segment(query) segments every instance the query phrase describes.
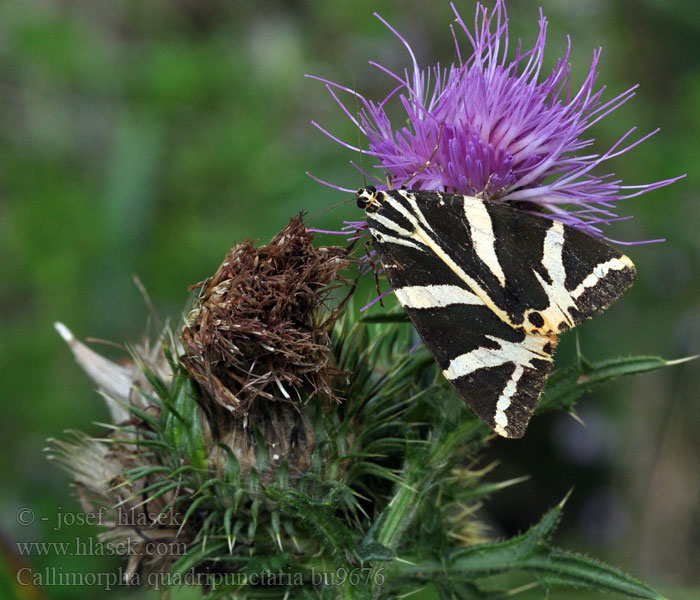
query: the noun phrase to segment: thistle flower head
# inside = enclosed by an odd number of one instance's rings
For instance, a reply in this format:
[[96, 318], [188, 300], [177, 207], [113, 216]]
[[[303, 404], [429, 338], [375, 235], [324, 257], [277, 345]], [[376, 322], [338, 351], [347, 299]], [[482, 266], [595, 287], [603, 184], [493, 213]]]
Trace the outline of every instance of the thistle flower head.
[[[571, 90], [569, 48], [548, 76], [543, 74], [547, 21], [540, 10], [539, 34], [533, 48], [524, 51], [519, 42], [513, 57], [509, 59], [509, 30], [504, 0], [498, 0], [492, 12], [478, 3], [473, 30], [466, 25], [455, 8], [456, 27], [452, 27], [458, 61], [445, 69], [439, 65], [421, 69], [408, 42], [376, 13], [407, 49], [413, 65], [401, 75], [372, 62], [397, 83], [396, 87], [380, 102], [372, 101], [343, 86], [322, 79], [335, 99], [367, 138], [369, 148], [364, 153], [377, 159], [393, 187], [444, 191], [519, 204], [596, 235], [603, 235], [599, 226], [619, 219], [614, 203], [671, 183], [678, 178], [628, 187], [612, 174], [598, 174], [605, 162], [633, 148], [655, 132], [630, 142], [635, 127], [626, 133], [603, 154], [590, 149], [594, 140], [587, 135], [589, 128], [633, 97], [636, 85], [608, 101], [603, 101], [604, 86], [595, 86], [601, 50], [596, 50], [587, 76], [577, 90]], [[344, 106], [334, 90], [343, 90], [357, 96], [362, 106], [357, 118]], [[399, 102], [404, 112], [397, 128], [386, 111], [391, 102]], [[363, 150], [341, 141], [313, 123], [335, 140], [359, 152]], [[466, 37], [469, 53], [465, 53], [457, 38]], [[385, 183], [375, 179], [379, 188]]]
[[[199, 285], [201, 292], [178, 339], [167, 329], [154, 345], [147, 341], [132, 348], [133, 360], [120, 364], [104, 358], [78, 341], [62, 323], [56, 326], [84, 370], [98, 386], [112, 415], [111, 433], [100, 439], [77, 433], [70, 440], [51, 440], [51, 458], [73, 475], [85, 511], [105, 514], [103, 540], [124, 542], [140, 551], [130, 556], [127, 574], [167, 572], [180, 557], [204, 538], [227, 535], [230, 553], [239, 538], [246, 553], [257, 533], [250, 521], [272, 531], [274, 548], [281, 548], [280, 515], [272, 508], [264, 514], [259, 505], [266, 486], [295, 487], [305, 475], [313, 484], [327, 467], [339, 478], [345, 469], [324, 459], [332, 456], [326, 429], [312, 421], [313, 409], [338, 405], [330, 381], [344, 372], [338, 368], [330, 331], [344, 310], [344, 303], [330, 307], [332, 289], [343, 282], [338, 273], [348, 265], [346, 249], [313, 246], [300, 214], [266, 245], [257, 247], [249, 240], [233, 247], [215, 274]], [[221, 486], [208, 495], [206, 519], [194, 509], [202, 502], [201, 491], [210, 478]], [[238, 510], [239, 530], [245, 521], [247, 533], [236, 533], [231, 504]], [[159, 541], [158, 549], [143, 548], [143, 539]], [[353, 433], [343, 432], [340, 447], [344, 448]], [[317, 448], [318, 437], [326, 441], [322, 451]]]

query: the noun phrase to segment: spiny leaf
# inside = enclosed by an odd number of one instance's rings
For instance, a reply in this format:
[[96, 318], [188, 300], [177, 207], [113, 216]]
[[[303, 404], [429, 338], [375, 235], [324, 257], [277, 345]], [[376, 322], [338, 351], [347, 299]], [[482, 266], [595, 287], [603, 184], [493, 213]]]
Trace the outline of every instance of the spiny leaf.
[[256, 442], [257, 451], [256, 452], [256, 469], [263, 472], [270, 468], [270, 462], [267, 450], [267, 444], [264, 435], [258, 426], [253, 422], [250, 426], [252, 429]]
[[[157, 419], [145, 411], [140, 409], [132, 404], [126, 404], [120, 403], [120, 406], [125, 406], [128, 411], [134, 415], [139, 419], [150, 426], [154, 430], [159, 430], [159, 425]], [[142, 429], [139, 431], [143, 431]]]
[[367, 561], [371, 560], [378, 561], [388, 561], [393, 560], [395, 553], [389, 548], [379, 543], [376, 538], [377, 531], [381, 522], [381, 518], [377, 518], [374, 522], [364, 539], [358, 548], [357, 554], [361, 561]]
[[262, 505], [262, 502], [259, 498], [253, 501], [251, 506], [251, 510], [252, 524], [256, 529], [258, 521], [258, 516], [260, 509]]
[[193, 381], [188, 377], [180, 375], [174, 377], [169, 402], [163, 402], [165, 406], [161, 417], [163, 436], [173, 447], [177, 451], [183, 454], [191, 464], [200, 469], [207, 469], [207, 454], [203, 431], [201, 410], [197, 398], [197, 391]]
[[525, 570], [537, 573], [542, 580], [551, 585], [562, 585], [578, 587], [584, 587], [624, 594], [631, 597], [655, 600], [663, 600], [663, 596], [647, 585], [612, 567], [580, 555], [566, 552], [552, 548], [542, 549], [534, 556], [528, 559], [526, 566], [520, 567]]
[[[161, 400], [168, 399], [170, 398], [169, 389], [163, 380], [150, 368], [146, 364], [141, 358], [137, 358], [137, 362], [141, 368], [143, 374]], [[132, 352], [132, 356], [137, 356], [137, 352]]]
[[202, 421], [203, 414], [197, 400], [197, 393], [194, 383], [191, 379], [187, 379], [183, 386], [182, 401], [180, 408], [185, 414], [189, 422], [189, 426], [184, 439], [186, 454], [193, 466], [200, 469], [207, 469], [208, 456], [204, 436]]
[[113, 445], [121, 445], [128, 446], [130, 445], [151, 448], [165, 452], [171, 449], [167, 443], [161, 441], [141, 439], [119, 438], [93, 438], [94, 440]]
[[502, 542], [479, 544], [457, 550], [452, 556], [452, 560], [463, 561], [469, 564], [473, 570], [484, 573], [500, 572], [500, 565], [519, 560], [529, 555], [539, 545], [545, 545], [553, 533], [559, 521], [564, 504], [568, 498], [568, 494], [558, 505], [547, 511], [540, 521], [523, 534]]
[[520, 570], [531, 573], [548, 584], [556, 585], [580, 586], [611, 591], [633, 597], [658, 600], [663, 598], [650, 587], [614, 568], [582, 556], [565, 552], [549, 546], [548, 542], [560, 518], [565, 498], [561, 503], [546, 513], [539, 523], [523, 534], [504, 542], [481, 544], [462, 549], [452, 554], [445, 568], [447, 573], [453, 577], [459, 575], [468, 579], [472, 579], [516, 570]]
[[141, 466], [125, 470], [121, 473], [122, 477], [127, 478], [130, 482], [134, 482], [141, 478], [160, 473], [169, 473], [173, 470], [170, 467], [153, 465]]
[[397, 487], [393, 497], [380, 516], [381, 526], [377, 531], [377, 541], [387, 547], [393, 549], [398, 548], [404, 531], [410, 526], [417, 511], [426, 495], [453, 465], [456, 461], [470, 453], [488, 434], [488, 427], [480, 421], [470, 420], [459, 423], [446, 423], [447, 431], [436, 432], [432, 446], [415, 446], [406, 458], [401, 482]]
[[225, 512], [223, 521], [224, 523], [224, 529], [228, 543], [228, 547], [229, 553], [232, 553], [235, 542], [232, 532], [232, 522], [234, 511], [233, 507], [228, 507]]
[[463, 502], [472, 502], [491, 495], [506, 488], [523, 482], [529, 479], [529, 476], [520, 476], [522, 477], [513, 478], [508, 480], [496, 482], [489, 482], [478, 485], [464, 492], [460, 497]]
[[135, 506], [140, 506], [149, 502], [151, 502], [164, 494], [178, 487], [178, 482], [171, 482], [167, 479], [162, 479], [152, 484], [121, 500], [117, 505], [117, 506], [125, 504], [135, 499], [140, 498], [148, 494], [154, 490], [160, 490], [139, 503]]
[[250, 574], [273, 573], [281, 573], [285, 571], [290, 559], [289, 554], [285, 553], [273, 555], [255, 556], [251, 557], [246, 566], [245, 572]]
[[216, 442], [215, 446], [223, 450], [227, 457], [226, 470], [225, 468], [226, 483], [233, 485], [237, 489], [241, 487], [242, 483], [242, 475], [239, 463], [231, 447], [220, 442]]
[[363, 542], [362, 544], [356, 547], [355, 554], [361, 562], [374, 561], [388, 561], [393, 560], [395, 553], [390, 549], [378, 543], [367, 543]]
[[281, 509], [293, 517], [301, 518], [329, 547], [332, 552], [342, 557], [348, 552], [354, 553], [354, 541], [352, 535], [343, 522], [334, 515], [335, 508], [332, 502], [314, 500], [295, 490], [282, 490], [274, 486], [269, 486], [264, 490], [268, 497], [279, 503]]
[[177, 561], [171, 569], [171, 574], [185, 574], [204, 562], [208, 559], [215, 559], [227, 553], [228, 547], [226, 540], [215, 541], [208, 539], [208, 543], [202, 542], [196, 546], [189, 548], [187, 554]]
[[211, 502], [213, 499], [213, 497], [209, 495], [202, 495], [194, 500], [187, 510], [180, 526], [179, 531], [182, 531], [186, 523], [190, 517], [197, 509], [200, 505], [206, 502]]
[[637, 357], [624, 357], [591, 363], [582, 358], [578, 363], [556, 371], [550, 377], [547, 386], [539, 404], [538, 410], [549, 410], [553, 408], [563, 408], [567, 410], [572, 410], [574, 402], [587, 392], [604, 383], [618, 377], [653, 371], [662, 368], [677, 365], [697, 358], [697, 356], [674, 360], [667, 360], [659, 357], [639, 356]]

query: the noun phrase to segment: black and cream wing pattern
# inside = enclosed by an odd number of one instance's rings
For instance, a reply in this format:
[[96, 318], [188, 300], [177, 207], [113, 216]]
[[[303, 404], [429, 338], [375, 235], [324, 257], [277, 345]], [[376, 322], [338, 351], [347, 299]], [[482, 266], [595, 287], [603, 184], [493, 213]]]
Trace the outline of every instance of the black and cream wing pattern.
[[543, 390], [559, 334], [585, 321], [617, 299], [635, 280], [635, 268], [629, 258], [599, 239], [556, 221], [478, 198], [425, 191], [390, 190], [385, 192], [369, 188], [357, 191], [358, 205], [365, 209], [376, 252], [396, 296], [447, 379], [475, 413], [502, 437], [522, 437]]

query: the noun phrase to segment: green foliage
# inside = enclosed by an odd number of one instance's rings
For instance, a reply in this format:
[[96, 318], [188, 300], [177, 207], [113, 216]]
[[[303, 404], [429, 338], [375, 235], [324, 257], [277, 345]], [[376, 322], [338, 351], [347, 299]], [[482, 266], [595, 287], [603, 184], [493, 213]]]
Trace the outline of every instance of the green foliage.
[[661, 596], [654, 590], [617, 570], [585, 557], [555, 549], [549, 545], [549, 541], [560, 518], [564, 500], [559, 505], [547, 512], [539, 523], [522, 535], [500, 543], [482, 544], [459, 550], [451, 554], [446, 562], [448, 566], [445, 571], [454, 578], [461, 577], [468, 581], [497, 574], [515, 571], [524, 571], [535, 576], [545, 588], [556, 585], [583, 587], [623, 594], [631, 597], [660, 600]]
[[[197, 391], [194, 383], [189, 377], [183, 376], [175, 378], [172, 388], [169, 392], [159, 394], [167, 408], [160, 414], [162, 422], [160, 426], [164, 439], [173, 447], [184, 453], [190, 464], [196, 468], [206, 469], [206, 451], [203, 437], [201, 420], [199, 416], [200, 407], [197, 401]], [[174, 400], [171, 404], [169, 398]]]
[[579, 354], [577, 362], [565, 368], [557, 369], [550, 377], [538, 407], [539, 411], [554, 409], [560, 409], [572, 411], [575, 403], [581, 396], [597, 387], [618, 377], [639, 374], [681, 364], [699, 358], [695, 356], [674, 360], [668, 360], [658, 357], [649, 356], [623, 357], [595, 362], [590, 362]]
[[[159, 419], [132, 407], [132, 412], [141, 425], [117, 428], [111, 443], [117, 446], [132, 444], [143, 447], [151, 457], [148, 464], [125, 469], [121, 474], [127, 484], [143, 483], [130, 499], [152, 504], [156, 499], [170, 499], [161, 512], [175, 510], [181, 517], [177, 539], [187, 540], [187, 552], [168, 566], [172, 577], [198, 572], [214, 573], [219, 578], [207, 597], [218, 598], [235, 592], [236, 597], [394, 598], [429, 586], [441, 597], [502, 598], [516, 592], [508, 578], [519, 573], [529, 581], [523, 588], [579, 587], [648, 599], [662, 598], [653, 589], [618, 570], [591, 559], [555, 548], [550, 541], [563, 510], [563, 501], [524, 534], [499, 542], [487, 542], [471, 508], [489, 496], [522, 480], [489, 481], [490, 468], [477, 468], [480, 454], [493, 435], [444, 382], [424, 348], [410, 353], [410, 328], [400, 323], [356, 323], [349, 312], [336, 326], [333, 338], [337, 364], [346, 373], [338, 383], [345, 401], [330, 407], [314, 395], [301, 408], [312, 422], [317, 443], [308, 472], [292, 481], [286, 464], [269, 480], [270, 464], [262, 431], [253, 432], [258, 444], [254, 466], [243, 469], [234, 448], [213, 438], [212, 415], [202, 410], [199, 390], [178, 364], [169, 384], [158, 377], [143, 357], [136, 357], [154, 393], [147, 398], [161, 408]], [[543, 400], [543, 408], [572, 410], [576, 397], [613, 377], [669, 366], [678, 362], [644, 357], [592, 362], [582, 360], [553, 374]], [[222, 451], [226, 467], [212, 476], [213, 449]], [[63, 456], [76, 455], [78, 447], [62, 442]], [[260, 587], [259, 577], [268, 576], [272, 584]]]
[[392, 566], [389, 577], [406, 589], [417, 582], [434, 584], [444, 594], [463, 584], [469, 587], [469, 598], [500, 598], [508, 596], [507, 590], [481, 589], [474, 583], [500, 575], [521, 571], [533, 576], [546, 591], [552, 586], [573, 586], [613, 592], [636, 598], [663, 600], [661, 596], [651, 588], [617, 570], [585, 557], [553, 548], [549, 541], [561, 516], [564, 500], [559, 505], [547, 512], [539, 523], [523, 534], [503, 542], [478, 544], [450, 552], [440, 560], [422, 560], [408, 564], [398, 563]]

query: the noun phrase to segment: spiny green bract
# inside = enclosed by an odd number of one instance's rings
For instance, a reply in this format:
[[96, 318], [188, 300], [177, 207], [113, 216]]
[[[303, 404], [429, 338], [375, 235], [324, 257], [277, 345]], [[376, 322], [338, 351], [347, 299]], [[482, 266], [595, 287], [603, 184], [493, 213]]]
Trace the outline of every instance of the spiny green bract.
[[[449, 388], [424, 348], [409, 353], [414, 341], [411, 327], [388, 314], [383, 322], [363, 322], [341, 306], [330, 307], [328, 290], [338, 283], [347, 256], [338, 249], [312, 248], [310, 236], [297, 218], [268, 245], [257, 248], [247, 242], [233, 249], [201, 295], [195, 318], [188, 318], [182, 338], [169, 331], [132, 349], [132, 363], [118, 364], [104, 359], [76, 340], [64, 325], [57, 326], [83, 369], [96, 382], [112, 414], [108, 435], [96, 439], [76, 432], [71, 440], [52, 440], [53, 459], [72, 474], [84, 510], [104, 515], [102, 539], [131, 549], [126, 572], [132, 581], [165, 587], [185, 582], [199, 584], [210, 597], [260, 598], [265, 597], [392, 598], [430, 588], [441, 597], [495, 598], [509, 593], [508, 578], [493, 580], [493, 576], [524, 572], [534, 586], [572, 585], [612, 591], [642, 598], [659, 598], [652, 589], [611, 568], [551, 547], [549, 541], [563, 506], [550, 510], [539, 524], [521, 536], [500, 543], [489, 543], [473, 511], [486, 496], [520, 480], [500, 482], [485, 479], [490, 468], [480, 453], [493, 435]], [[540, 407], [573, 410], [573, 400], [592, 387], [616, 376], [654, 369], [670, 364], [660, 359], [622, 359], [593, 364], [580, 357], [576, 364], [554, 373]], [[279, 299], [274, 315], [268, 312], [270, 293]], [[237, 356], [222, 366], [223, 349]], [[232, 264], [240, 265], [239, 271], [223, 276]], [[310, 347], [316, 363], [301, 355]], [[283, 289], [297, 290], [285, 299]]]
[[[162, 356], [170, 356], [173, 377], [164, 379], [149, 357], [135, 355], [149, 385], [140, 390], [152, 409], [129, 406], [132, 424], [116, 427], [107, 443], [81, 435], [73, 442], [54, 442], [56, 457], [74, 473], [84, 499], [91, 507], [108, 506], [114, 523], [102, 537], [113, 541], [134, 535], [133, 528], [116, 526], [155, 512], [162, 517], [150, 526], [141, 524], [139, 541], [149, 537], [171, 544], [174, 554], [145, 557], [140, 572], [162, 572], [161, 583], [176, 583], [187, 575], [210, 585], [211, 598], [235, 591], [237, 598], [324, 597], [388, 598], [429, 586], [443, 593], [478, 598], [493, 597], [479, 583], [486, 578], [521, 570], [543, 585], [563, 584], [610, 590], [640, 598], [660, 598], [653, 590], [617, 571], [593, 561], [552, 548], [548, 542], [562, 507], [555, 507], [537, 526], [519, 538], [499, 543], [486, 543], [483, 527], [474, 519], [472, 510], [485, 496], [517, 481], [496, 483], [483, 480], [488, 469], [478, 469], [477, 456], [492, 434], [443, 383], [426, 351], [406, 352], [411, 345], [410, 330], [405, 324], [366, 325], [347, 315], [334, 327], [333, 346], [338, 367], [347, 374], [341, 385], [347, 400], [331, 407], [316, 396], [300, 404], [299, 418], [310, 422], [315, 442], [307, 472], [293, 480], [286, 459], [281, 461], [273, 479], [268, 479], [273, 446], [255, 431], [254, 460], [245, 474], [231, 448], [221, 442], [199, 401], [197, 388], [171, 355], [173, 337], [163, 336]], [[561, 404], [562, 386], [575, 387], [584, 372], [596, 374], [598, 366], [587, 364], [561, 372], [551, 401]], [[81, 463], [88, 471], [98, 465], [110, 478], [102, 486], [77, 472]], [[647, 359], [639, 370], [663, 366], [658, 358], [652, 367]], [[268, 575], [267, 586], [260, 587], [262, 573]]]

